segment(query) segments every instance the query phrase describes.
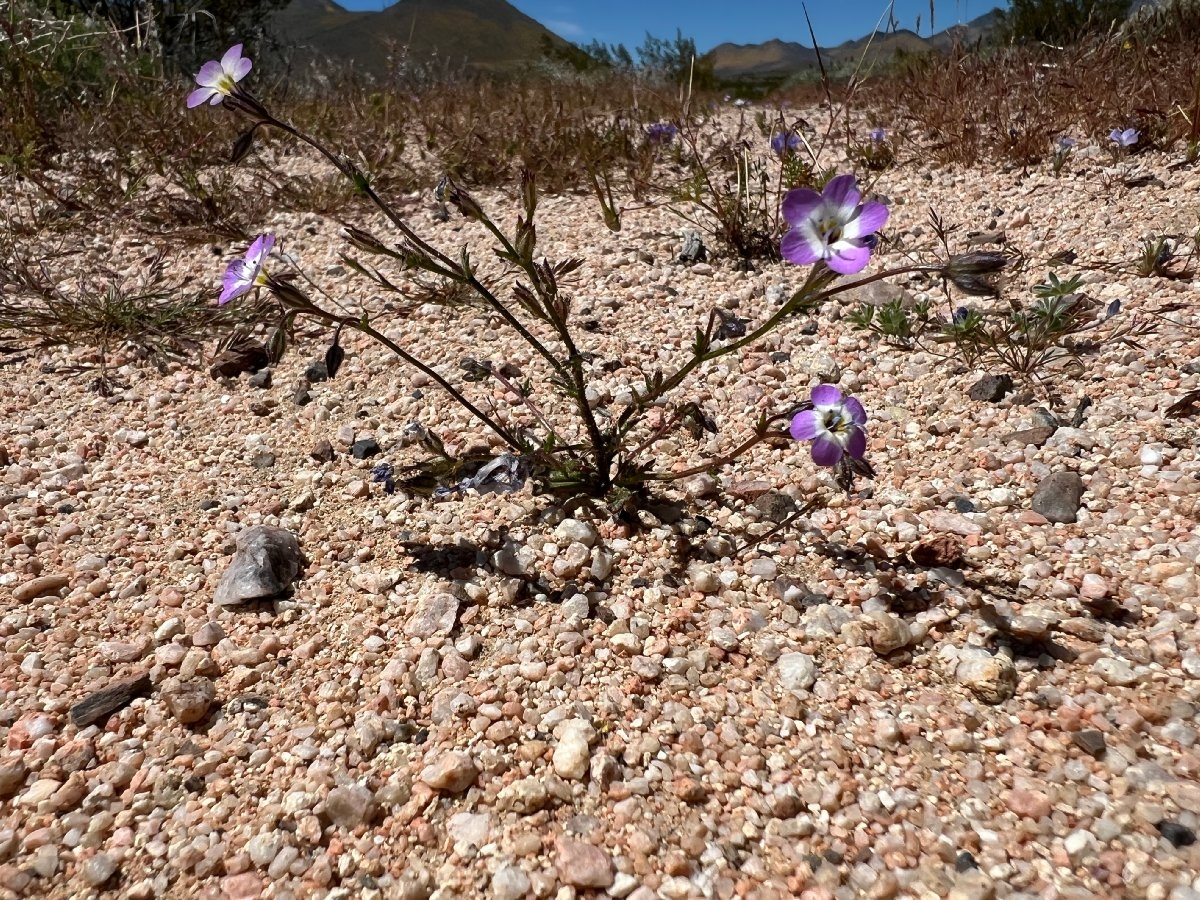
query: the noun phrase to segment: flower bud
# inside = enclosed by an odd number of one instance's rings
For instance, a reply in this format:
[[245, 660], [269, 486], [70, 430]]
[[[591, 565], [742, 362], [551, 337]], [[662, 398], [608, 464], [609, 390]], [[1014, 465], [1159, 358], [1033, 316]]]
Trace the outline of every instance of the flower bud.
[[464, 217], [483, 222], [485, 216], [481, 206], [467, 193], [456, 185], [449, 176], [443, 176], [439, 182], [435, 192], [438, 200], [456, 207]]

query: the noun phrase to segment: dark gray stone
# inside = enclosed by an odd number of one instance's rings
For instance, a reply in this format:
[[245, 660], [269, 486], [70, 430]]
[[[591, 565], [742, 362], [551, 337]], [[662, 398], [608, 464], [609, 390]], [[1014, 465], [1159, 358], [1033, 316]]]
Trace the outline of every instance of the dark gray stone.
[[682, 249], [678, 259], [680, 263], [690, 264], [707, 261], [707, 251], [698, 232], [691, 230], [685, 231]]
[[1051, 522], [1071, 524], [1076, 522], [1084, 489], [1083, 481], [1078, 474], [1073, 472], [1055, 472], [1043, 479], [1033, 496], [1031, 508]]
[[374, 438], [368, 437], [356, 441], [351, 445], [350, 452], [353, 457], [360, 460], [366, 459], [377, 455], [381, 452], [381, 448]]
[[266, 525], [252, 527], [241, 532], [236, 539], [237, 549], [215, 592], [214, 602], [221, 606], [230, 606], [253, 601], [267, 599], [281, 595], [299, 578], [304, 562], [296, 536], [286, 529]]
[[72, 706], [69, 713], [72, 723], [80, 728], [84, 728], [103, 719], [116, 710], [123, 707], [136, 697], [149, 692], [152, 683], [148, 672], [141, 672], [133, 676], [108, 684]]
[[1084, 752], [1097, 759], [1103, 756], [1107, 750], [1105, 735], [1101, 731], [1094, 729], [1086, 729], [1073, 733], [1072, 738], [1073, 742]]
[[304, 372], [305, 379], [311, 384], [329, 380], [330, 375], [327, 367], [325, 361], [314, 361], [307, 366]]
[[304, 406], [311, 402], [312, 398], [307, 383], [301, 382], [297, 386], [293, 396], [293, 402], [298, 406]]
[[272, 382], [272, 377], [271, 370], [265, 368], [252, 374], [248, 380], [249, 385], [254, 388], [265, 389], [270, 387]]
[[969, 399], [985, 402], [997, 402], [1013, 390], [1013, 382], [1011, 377], [1005, 373], [1000, 375], [986, 375], [972, 386], [968, 392]]
[[310, 457], [319, 462], [329, 462], [333, 460], [335, 453], [334, 449], [330, 441], [322, 438], [313, 448], [310, 452]]

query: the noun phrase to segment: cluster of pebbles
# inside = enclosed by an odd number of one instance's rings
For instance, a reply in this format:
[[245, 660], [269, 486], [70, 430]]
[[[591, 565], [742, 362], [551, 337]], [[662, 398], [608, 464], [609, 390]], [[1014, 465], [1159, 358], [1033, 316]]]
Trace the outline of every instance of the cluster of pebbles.
[[[403, 436], [414, 421], [440, 436], [451, 453], [499, 446], [422, 375], [346, 332], [343, 371], [326, 380], [317, 366], [328, 336], [311, 331], [270, 375], [211, 378], [206, 368], [121, 365], [111, 397], [89, 391], [88, 351], [35, 354], [5, 369], [0, 405], [0, 896], [156, 898], [705, 897], [1200, 897], [1197, 576], [1200, 480], [1194, 419], [1165, 411], [1200, 382], [1196, 266], [1173, 279], [1132, 275], [1141, 237], [1194, 229], [1199, 174], [1150, 152], [1119, 164], [1081, 153], [1064, 174], [944, 170], [912, 164], [880, 174], [872, 189], [890, 199], [889, 239], [870, 272], [931, 249], [927, 208], [985, 240], [1002, 240], [1032, 260], [1007, 289], [1025, 298], [1054, 253], [1076, 251], [1090, 297], [1157, 327], [1134, 344], [1105, 344], [1044, 385], [970, 391], [989, 371], [883, 345], [848, 324], [850, 306], [934, 290], [904, 279], [862, 290], [787, 325], [746, 355], [707, 366], [685, 388], [719, 423], [717, 437], [671, 437], [654, 448], [664, 467], [691, 465], [744, 438], [761, 412], [787, 410], [821, 381], [834, 381], [865, 403], [875, 479], [844, 495], [799, 445], [758, 448], [735, 464], [666, 488], [635, 525], [522, 492], [433, 499], [380, 489], [370, 468], [423, 457]], [[619, 412], [646, 371], [684, 360], [694, 327], [714, 308], [759, 321], [805, 274], [783, 264], [741, 272], [727, 259], [678, 264], [682, 224], [661, 209], [630, 212], [616, 235], [580, 197], [546, 197], [538, 216], [544, 253], [586, 260], [571, 286], [598, 410]], [[534, 356], [481, 309], [424, 305], [389, 318], [367, 284], [341, 267], [337, 220], [283, 213], [269, 224], [289, 253], [346, 305], [363, 304], [403, 346], [454, 378], [468, 355], [540, 377]], [[296, 536], [289, 591], [263, 599], [221, 587], [241, 538], [260, 525]], [[479, 230], [409, 197], [403, 211], [438, 246], [487, 258]], [[499, 385], [467, 386], [515, 422], [528, 418]], [[209, 253], [174, 262], [214, 286], [221, 272]], [[479, 200], [507, 224], [517, 215], [510, 198], [480, 191]], [[104, 239], [127, 265], [141, 257], [141, 238]], [[792, 521], [790, 515], [815, 497], [819, 508]]]

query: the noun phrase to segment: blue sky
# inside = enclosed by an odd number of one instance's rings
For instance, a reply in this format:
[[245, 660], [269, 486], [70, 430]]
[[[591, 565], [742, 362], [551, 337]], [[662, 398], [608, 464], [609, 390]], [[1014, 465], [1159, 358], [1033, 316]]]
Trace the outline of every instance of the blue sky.
[[[703, 52], [723, 42], [756, 43], [775, 38], [809, 44], [809, 36], [800, 0], [609, 0], [508, 0], [513, 5], [564, 38], [580, 44], [596, 39], [612, 44], [623, 43], [632, 51], [643, 42], [647, 32], [659, 37], [674, 38], [677, 27], [696, 41], [697, 48]], [[831, 46], [869, 33], [890, 7], [900, 28], [916, 29], [919, 15], [921, 35], [929, 34], [930, 0], [832, 0], [809, 0], [807, 6], [819, 44]], [[934, 26], [936, 30], [977, 17], [998, 5], [1007, 5], [1003, 0], [934, 0]], [[347, 8], [376, 10], [389, 3], [384, 0], [339, 0]]]

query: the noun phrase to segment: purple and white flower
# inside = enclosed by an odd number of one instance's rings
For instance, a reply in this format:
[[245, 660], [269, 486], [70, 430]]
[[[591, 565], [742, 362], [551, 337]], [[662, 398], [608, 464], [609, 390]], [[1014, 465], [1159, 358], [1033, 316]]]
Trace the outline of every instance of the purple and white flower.
[[845, 275], [857, 273], [868, 264], [874, 240], [874, 233], [886, 223], [890, 212], [882, 203], [871, 201], [863, 203], [852, 174], [836, 176], [826, 185], [822, 194], [807, 188], [793, 189], [785, 195], [782, 205], [783, 216], [791, 228], [781, 242], [781, 253], [785, 259], [800, 266], [823, 261], [835, 272]]
[[275, 236], [270, 234], [262, 234], [249, 247], [244, 257], [230, 262], [223, 277], [223, 288], [218, 301], [221, 305], [248, 292], [254, 287], [263, 286], [268, 283], [268, 276], [264, 268], [264, 264], [275, 243]]
[[862, 404], [855, 397], [844, 397], [836, 385], [822, 384], [814, 388], [811, 397], [812, 408], [800, 411], [792, 419], [790, 433], [797, 441], [812, 441], [811, 451], [814, 462], [819, 466], [834, 467], [846, 456], [860, 460], [866, 451], [866, 434], [864, 427], [867, 416]]
[[1131, 147], [1137, 144], [1141, 134], [1137, 128], [1129, 128], [1122, 130], [1115, 128], [1110, 132], [1109, 137], [1118, 147], [1123, 149]]
[[1066, 153], [1074, 149], [1078, 144], [1077, 140], [1069, 136], [1060, 136], [1056, 143], [1057, 152]]
[[669, 122], [655, 122], [646, 126], [645, 131], [648, 142], [652, 144], [666, 144], [671, 143], [678, 134], [678, 130], [677, 126]]
[[872, 142], [878, 144], [883, 143], [887, 137], [887, 129], [880, 127], [875, 127], [869, 133], [869, 137]]
[[229, 96], [235, 91], [237, 82], [241, 81], [250, 71], [253, 65], [250, 59], [242, 55], [243, 44], [239, 43], [231, 47], [223, 56], [220, 61], [212, 60], [205, 62], [194, 78], [199, 87], [188, 95], [186, 103], [188, 109], [197, 107], [206, 102], [216, 105], [221, 103], [224, 97]]

